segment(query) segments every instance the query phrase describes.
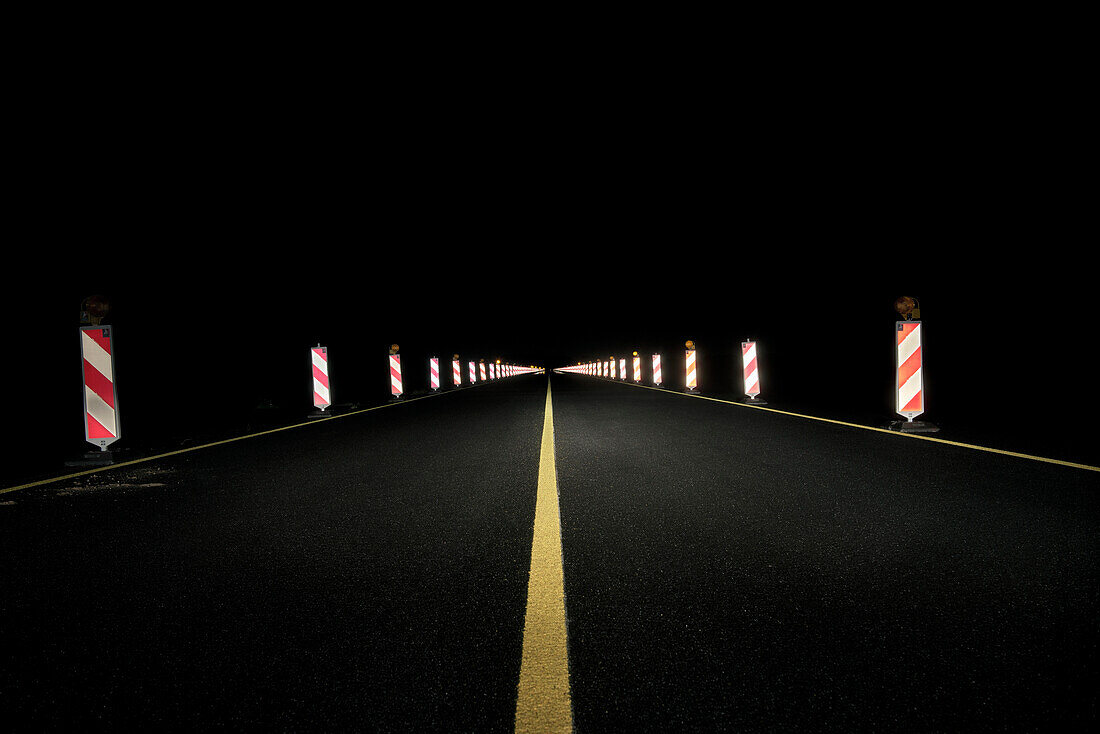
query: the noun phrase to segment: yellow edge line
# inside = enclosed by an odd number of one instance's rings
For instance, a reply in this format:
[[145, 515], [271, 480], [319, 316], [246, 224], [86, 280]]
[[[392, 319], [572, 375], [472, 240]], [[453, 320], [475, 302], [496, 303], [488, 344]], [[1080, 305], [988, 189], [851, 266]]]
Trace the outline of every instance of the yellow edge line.
[[[162, 459], [182, 454], [301, 427], [315, 425], [332, 420], [412, 402], [441, 395], [455, 393], [460, 390], [448, 390], [362, 409], [301, 423], [288, 425], [255, 433], [230, 438], [195, 446], [76, 472], [60, 476], [39, 480], [16, 486], [0, 489], [0, 495], [20, 490], [67, 480], [83, 476]], [[476, 388], [485, 383], [480, 383], [460, 389]]]
[[1006, 450], [959, 442], [913, 433], [904, 433], [897, 431], [786, 411], [755, 405], [719, 399], [707, 396], [627, 382], [618, 382], [620, 384], [652, 390], [664, 393], [707, 400], [745, 408], [765, 411], [838, 425], [883, 433], [895, 436], [910, 438], [1019, 458], [1059, 465], [1089, 471], [1100, 472], [1100, 467]]
[[554, 445], [552, 399], [548, 381], [540, 457], [532, 549], [515, 720], [515, 732], [572, 732], [573, 724], [569, 678], [560, 521]]

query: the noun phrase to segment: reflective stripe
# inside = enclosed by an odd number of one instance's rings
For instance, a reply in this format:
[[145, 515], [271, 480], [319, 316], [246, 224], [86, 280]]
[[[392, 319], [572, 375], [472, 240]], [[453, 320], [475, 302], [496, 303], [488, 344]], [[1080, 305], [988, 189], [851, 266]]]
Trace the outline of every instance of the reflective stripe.
[[114, 408], [110, 405], [94, 391], [86, 386], [85, 391], [86, 419], [86, 439], [116, 437], [116, 414]]
[[113, 364], [109, 340], [105, 345], [102, 339], [93, 338], [88, 331], [82, 331], [82, 354], [85, 361], [109, 381], [113, 381]]

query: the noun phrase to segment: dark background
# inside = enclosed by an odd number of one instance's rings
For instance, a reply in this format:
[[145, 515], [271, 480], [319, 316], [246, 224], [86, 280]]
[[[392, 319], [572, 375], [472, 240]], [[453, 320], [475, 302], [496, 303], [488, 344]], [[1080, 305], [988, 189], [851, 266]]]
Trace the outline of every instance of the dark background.
[[682, 383], [682, 344], [692, 338], [699, 348], [700, 386], [705, 393], [737, 398], [740, 340], [759, 341], [763, 394], [772, 406], [879, 425], [893, 418], [893, 301], [902, 294], [919, 298], [925, 327], [926, 418], [942, 427], [940, 436], [1100, 464], [1087, 431], [1092, 398], [1090, 330], [1095, 235], [1078, 181], [1082, 119], [1071, 44], [1049, 52], [941, 34], [933, 53], [870, 35], [852, 43], [779, 44], [792, 32], [787, 26], [679, 38], [676, 54], [653, 36], [552, 41], [536, 33], [497, 37], [492, 49], [451, 36], [446, 47], [423, 43], [421, 25], [382, 25], [364, 42], [349, 45], [306, 34], [233, 36], [127, 35], [124, 43], [96, 42], [82, 55], [54, 38], [19, 80], [9, 237], [3, 274], [8, 311], [3, 367], [10, 451], [2, 484], [60, 469], [63, 459], [83, 451], [78, 320], [82, 298], [101, 293], [112, 302], [123, 449], [153, 450], [299, 419], [310, 410], [309, 346], [328, 345], [334, 402], [365, 405], [388, 400], [387, 347], [401, 344], [408, 395], [427, 389], [427, 356], [450, 354], [555, 367], [599, 357], [664, 352], [666, 380]]

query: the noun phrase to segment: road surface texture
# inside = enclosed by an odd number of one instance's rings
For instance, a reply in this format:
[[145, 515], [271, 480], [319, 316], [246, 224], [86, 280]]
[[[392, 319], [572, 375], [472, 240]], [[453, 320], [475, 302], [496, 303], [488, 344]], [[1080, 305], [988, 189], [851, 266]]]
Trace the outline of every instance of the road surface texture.
[[[1092, 730], [1097, 724], [1100, 621], [1100, 474], [1094, 471], [579, 376], [555, 375], [532, 375], [399, 403], [192, 451], [0, 494], [0, 631], [0, 714], [8, 731], [180, 730], [345, 731], [513, 731], [521, 664], [544, 644], [524, 640], [529, 586], [536, 576], [531, 544], [549, 527], [563, 574], [570, 716], [555, 723], [582, 732]], [[539, 513], [557, 508], [561, 526], [536, 522]], [[556, 472], [545, 472], [548, 434]]]

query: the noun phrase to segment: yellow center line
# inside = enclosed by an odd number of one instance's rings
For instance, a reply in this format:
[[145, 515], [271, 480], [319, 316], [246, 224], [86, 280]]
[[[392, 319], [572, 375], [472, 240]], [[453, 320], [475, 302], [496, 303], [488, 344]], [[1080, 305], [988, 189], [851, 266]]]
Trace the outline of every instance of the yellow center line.
[[540, 458], [534, 529], [515, 723], [515, 732], [572, 732], [573, 724], [569, 680], [560, 522], [554, 446], [552, 399], [548, 380]]

